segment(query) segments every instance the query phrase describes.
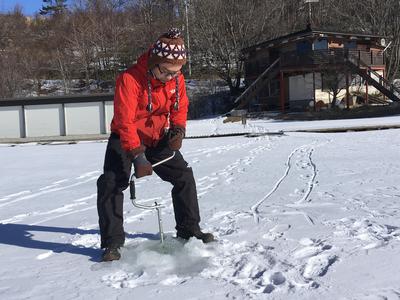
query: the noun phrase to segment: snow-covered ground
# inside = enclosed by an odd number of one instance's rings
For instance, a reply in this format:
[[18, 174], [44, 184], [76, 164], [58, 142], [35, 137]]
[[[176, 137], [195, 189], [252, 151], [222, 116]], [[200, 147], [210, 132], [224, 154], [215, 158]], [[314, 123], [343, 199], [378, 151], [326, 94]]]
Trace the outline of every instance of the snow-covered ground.
[[[170, 195], [170, 185], [161, 181], [156, 175], [136, 180], [138, 201], [149, 204], [155, 201], [164, 204], [163, 218], [166, 241], [163, 248], [157, 239], [157, 221], [155, 212], [133, 208], [126, 190], [125, 225], [127, 239], [120, 262], [99, 263], [100, 255], [96, 205], [96, 180], [101, 173], [106, 142], [80, 142], [76, 144], [24, 145], [0, 145], [0, 299], [278, 299], [400, 299], [400, 146], [399, 129], [390, 130], [323, 134], [289, 132], [284, 135], [269, 135], [250, 138], [244, 136], [185, 140], [182, 152], [194, 171], [197, 183], [203, 228], [216, 234], [218, 242], [206, 245], [194, 239], [183, 245], [174, 239], [174, 221]], [[243, 125], [223, 124], [220, 118], [189, 122], [188, 131], [190, 135], [237, 132]], [[288, 122], [250, 121], [244, 131], [263, 132], [310, 127], [315, 122]], [[349, 122], [363, 126], [366, 120], [320, 121], [330, 128]], [[379, 118], [381, 123], [393, 123], [393, 118]]]
[[348, 128], [348, 129], [385, 126], [400, 126], [400, 118], [399, 114], [394, 116], [370, 118], [354, 119], [328, 120], [304, 121], [287, 121], [271, 119], [249, 119], [244, 127], [240, 122], [230, 123], [232, 122], [223, 123], [224, 118], [223, 117], [199, 120], [191, 120], [188, 124], [187, 136], [218, 135], [233, 133], [249, 132], [260, 133], [269, 133], [288, 132], [314, 130], [343, 129]]

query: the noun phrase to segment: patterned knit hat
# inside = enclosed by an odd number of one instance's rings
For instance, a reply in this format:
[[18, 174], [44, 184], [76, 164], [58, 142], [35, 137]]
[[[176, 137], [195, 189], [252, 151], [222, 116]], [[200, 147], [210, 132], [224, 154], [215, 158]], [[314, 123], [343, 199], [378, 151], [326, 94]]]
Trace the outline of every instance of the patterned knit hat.
[[183, 38], [180, 30], [175, 28], [171, 28], [168, 32], [161, 35], [151, 49], [150, 54], [148, 61], [148, 69], [151, 69], [158, 64], [167, 62], [176, 65], [182, 65], [186, 64], [186, 52]]

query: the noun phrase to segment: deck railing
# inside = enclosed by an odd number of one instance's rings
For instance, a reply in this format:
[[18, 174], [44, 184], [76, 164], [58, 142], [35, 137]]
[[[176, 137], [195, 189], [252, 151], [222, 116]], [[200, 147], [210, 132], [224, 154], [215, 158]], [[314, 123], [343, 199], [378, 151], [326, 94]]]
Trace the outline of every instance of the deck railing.
[[383, 51], [369, 51], [345, 49], [329, 49], [325, 50], [314, 50], [299, 54], [297, 51], [294, 51], [281, 54], [281, 67], [311, 66], [325, 65], [344, 64], [350, 59], [354, 63], [358, 65], [362, 64], [370, 66], [379, 65], [385, 65], [385, 59]]

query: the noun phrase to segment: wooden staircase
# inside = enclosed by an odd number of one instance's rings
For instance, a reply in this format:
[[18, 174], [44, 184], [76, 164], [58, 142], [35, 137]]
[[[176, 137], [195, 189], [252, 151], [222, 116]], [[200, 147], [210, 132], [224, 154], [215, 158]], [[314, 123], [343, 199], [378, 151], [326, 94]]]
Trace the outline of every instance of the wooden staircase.
[[[378, 73], [370, 68], [370, 66], [366, 64], [361, 60], [357, 58], [350, 55], [346, 61], [347, 66], [354, 72], [361, 76], [368, 84], [373, 86], [384, 95], [393, 101], [400, 102], [400, 89], [396, 87], [386, 79]], [[371, 76], [373, 73], [374, 77]]]
[[387, 100], [383, 99], [382, 98], [381, 96], [377, 96], [369, 94], [367, 96], [365, 92], [359, 92], [354, 94], [359, 97], [361, 97], [364, 101], [368, 98], [368, 104], [381, 105], [387, 105], [389, 104]]
[[245, 91], [234, 101], [235, 109], [242, 109], [258, 94], [261, 89], [265, 87], [269, 80], [273, 79], [278, 75], [279, 71], [279, 64], [280, 58], [278, 58], [269, 66], [267, 68], [260, 76], [247, 87]]

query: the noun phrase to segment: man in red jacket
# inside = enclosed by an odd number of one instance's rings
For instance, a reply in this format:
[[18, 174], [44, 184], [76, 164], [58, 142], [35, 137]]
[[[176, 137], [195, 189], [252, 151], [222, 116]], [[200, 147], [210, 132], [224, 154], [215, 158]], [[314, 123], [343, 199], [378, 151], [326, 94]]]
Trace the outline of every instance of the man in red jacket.
[[153, 170], [151, 165], [170, 156], [176, 151], [174, 158], [154, 168], [154, 172], [163, 180], [173, 184], [172, 197], [176, 223], [177, 236], [186, 240], [192, 237], [200, 238], [205, 244], [214, 240], [212, 233], [203, 233], [199, 226], [200, 219], [196, 187], [192, 170], [179, 152], [185, 134], [188, 106], [185, 84], [181, 69], [186, 62], [186, 54], [184, 42], [178, 29], [172, 29], [167, 33], [163, 34], [148, 52], [144, 54], [138, 59], [137, 63], [121, 74], [117, 80], [114, 99], [114, 115], [111, 125], [111, 133], [107, 146], [104, 165], [104, 172], [97, 181], [98, 194], [97, 203], [101, 240], [101, 248], [105, 248], [102, 259], [104, 261], [118, 260], [120, 257], [119, 248], [123, 246], [125, 239], [125, 235], [123, 227], [123, 192], [129, 184], [132, 162], [134, 163], [136, 177], [151, 175]]

